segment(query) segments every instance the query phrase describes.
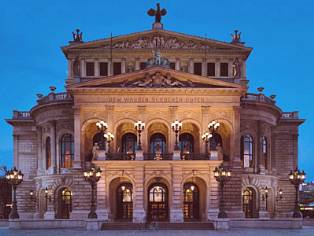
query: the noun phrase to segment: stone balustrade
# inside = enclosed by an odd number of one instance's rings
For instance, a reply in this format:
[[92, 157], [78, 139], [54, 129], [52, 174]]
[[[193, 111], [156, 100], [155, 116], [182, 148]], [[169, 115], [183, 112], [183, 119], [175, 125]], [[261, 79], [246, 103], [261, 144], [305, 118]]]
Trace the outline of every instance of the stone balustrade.
[[46, 96], [42, 97], [37, 100], [38, 104], [44, 104], [54, 102], [60, 102], [69, 101], [73, 101], [73, 99], [70, 95], [70, 94], [66, 92], [58, 93], [54, 93], [52, 92]]
[[282, 112], [281, 117], [283, 119], [299, 119], [299, 117], [298, 112]]
[[32, 119], [30, 115], [30, 112], [28, 111], [15, 111], [17, 110], [13, 111], [13, 120], [30, 120]]
[[272, 99], [268, 97], [263, 94], [258, 94], [248, 93], [243, 97], [242, 96], [241, 101], [244, 102], [260, 102], [262, 103], [273, 104], [271, 105], [275, 104], [275, 100]]

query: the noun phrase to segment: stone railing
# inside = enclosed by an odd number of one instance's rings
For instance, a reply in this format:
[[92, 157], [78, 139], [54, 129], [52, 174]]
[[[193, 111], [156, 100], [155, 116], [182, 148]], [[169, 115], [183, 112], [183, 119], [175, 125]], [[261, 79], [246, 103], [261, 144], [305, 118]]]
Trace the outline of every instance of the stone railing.
[[270, 104], [275, 104], [275, 100], [272, 99], [268, 97], [263, 94], [255, 94], [250, 93], [246, 94], [243, 98], [242, 96], [241, 101], [246, 102], [246, 101], [251, 102], [251, 101], [256, 102], [260, 102]]
[[13, 111], [13, 120], [30, 120], [32, 119], [30, 115], [30, 112], [28, 111]]
[[298, 112], [282, 112], [281, 117], [283, 119], [299, 119], [299, 117]]
[[52, 102], [56, 102], [63, 101], [61, 102], [68, 101], [72, 101], [73, 99], [70, 95], [70, 94], [66, 92], [58, 93], [53, 93], [53, 92], [45, 96], [38, 99], [38, 104], [44, 104]]
[[[104, 159], [101, 160], [137, 160], [136, 153], [127, 154], [125, 153], [106, 153]], [[157, 154], [149, 153], [144, 153], [143, 157], [144, 158], [140, 160], [154, 160], [158, 161], [158, 160], [162, 161], [169, 160], [175, 160], [173, 153], [162, 153], [158, 155]], [[211, 158], [209, 154], [199, 153], [193, 153], [185, 154], [181, 153], [181, 160], [218, 160], [214, 158]], [[99, 161], [102, 158], [98, 158]]]

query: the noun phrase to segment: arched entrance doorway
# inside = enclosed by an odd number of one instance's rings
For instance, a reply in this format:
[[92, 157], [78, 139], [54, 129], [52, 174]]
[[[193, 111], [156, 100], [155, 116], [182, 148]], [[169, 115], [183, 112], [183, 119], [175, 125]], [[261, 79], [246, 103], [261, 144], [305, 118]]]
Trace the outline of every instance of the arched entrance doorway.
[[72, 210], [72, 192], [67, 188], [63, 188], [58, 191], [58, 207], [57, 218], [62, 219], [69, 219], [70, 217], [70, 213]]
[[168, 214], [169, 210], [168, 205], [168, 188], [163, 184], [159, 183], [155, 183], [151, 185], [150, 186], [148, 190], [148, 213], [147, 217], [148, 221], [167, 221], [168, 219]]
[[246, 218], [252, 218], [256, 217], [256, 193], [254, 189], [250, 187], [247, 187], [243, 192], [243, 210]]
[[199, 220], [200, 216], [199, 211], [199, 190], [197, 186], [193, 183], [185, 183], [184, 186], [183, 194], [184, 194], [183, 208], [184, 220], [187, 221]]
[[123, 183], [118, 186], [116, 195], [117, 197], [117, 214], [116, 216], [117, 220], [122, 220], [131, 221], [133, 217], [133, 191], [132, 184], [126, 182], [124, 183]]

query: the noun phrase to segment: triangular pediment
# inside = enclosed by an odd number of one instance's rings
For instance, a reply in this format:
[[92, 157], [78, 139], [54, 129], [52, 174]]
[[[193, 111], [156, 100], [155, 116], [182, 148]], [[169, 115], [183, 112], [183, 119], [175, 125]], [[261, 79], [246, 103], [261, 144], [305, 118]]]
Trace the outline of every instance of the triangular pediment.
[[154, 49], [158, 44], [161, 49], [197, 49], [220, 50], [234, 50], [243, 52], [249, 54], [252, 49], [241, 44], [236, 44], [219, 41], [211, 39], [188, 35], [171, 31], [161, 30], [156, 30], [152, 30], [146, 31], [124, 35], [87, 42], [71, 44], [62, 48], [65, 53], [69, 50], [78, 49], [119, 49], [130, 49], [134, 50], [139, 49]]
[[244, 90], [245, 88], [238, 84], [200, 76], [157, 66], [143, 70], [134, 72], [117, 75], [116, 76], [104, 77], [84, 82], [73, 84], [68, 86], [69, 90], [83, 89], [104, 88], [117, 88], [121, 89], [126, 88], [192, 88], [206, 88], [235, 89]]

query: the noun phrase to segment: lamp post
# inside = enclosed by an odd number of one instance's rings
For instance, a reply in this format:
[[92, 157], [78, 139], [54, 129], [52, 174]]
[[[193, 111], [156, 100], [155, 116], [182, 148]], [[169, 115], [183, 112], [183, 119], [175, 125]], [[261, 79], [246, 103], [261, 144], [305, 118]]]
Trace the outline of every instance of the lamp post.
[[178, 139], [178, 134], [182, 128], [182, 123], [180, 121], [176, 120], [175, 121], [171, 123], [171, 127], [172, 129], [175, 133], [175, 138], [176, 136], [175, 143], [175, 150], [179, 150]]
[[134, 124], [134, 128], [137, 130], [138, 134], [138, 141], [137, 150], [142, 150], [141, 143], [141, 133], [144, 129], [145, 127], [145, 123], [139, 120], [140, 121], [135, 122]]
[[101, 141], [100, 146], [104, 151], [105, 146], [104, 139], [104, 135], [108, 127], [108, 125], [105, 121], [101, 120], [96, 122], [96, 126], [100, 132], [101, 134]]
[[208, 143], [210, 139], [212, 136], [212, 134], [208, 132], [206, 132], [202, 135], [202, 139], [205, 143], [205, 154], [208, 154]]
[[211, 146], [213, 146], [215, 151], [216, 147], [216, 144], [214, 139], [214, 135], [220, 126], [220, 123], [214, 120], [212, 121], [208, 124], [208, 128], [210, 135], [211, 133], [213, 138], [211, 142], [213, 145]]
[[293, 216], [295, 218], [302, 218], [302, 213], [300, 212], [299, 205], [299, 187], [304, 181], [306, 177], [305, 173], [303, 170], [302, 172], [297, 168], [293, 171], [291, 170], [289, 175], [289, 179], [292, 185], [293, 184], [295, 187], [296, 194], [295, 199], [295, 206]]
[[31, 201], [36, 202], [37, 200], [35, 196], [36, 192], [35, 194], [34, 190], [30, 190], [29, 193], [29, 194]]
[[110, 144], [113, 140], [114, 139], [114, 135], [110, 132], [108, 132], [104, 134], [104, 138], [106, 138], [108, 145], [108, 152], [109, 154], [111, 150], [110, 149]]
[[9, 217], [11, 219], [18, 219], [19, 217], [19, 216], [17, 208], [16, 191], [18, 185], [22, 183], [23, 179], [23, 173], [19, 170], [15, 169], [17, 168], [15, 167], [9, 171], [6, 172], [6, 178], [13, 189], [13, 197], [12, 208]]
[[220, 165], [220, 166], [215, 168], [214, 172], [214, 176], [217, 182], [219, 182], [220, 186], [220, 192], [221, 196], [220, 198], [219, 209], [218, 218], [227, 218], [227, 215], [224, 208], [224, 188], [225, 182], [229, 181], [231, 176], [231, 172], [227, 170], [222, 166], [224, 165]]
[[90, 213], [88, 214], [88, 218], [97, 218], [96, 209], [96, 185], [99, 180], [100, 180], [101, 176], [101, 169], [98, 167], [93, 166], [88, 170], [84, 171], [84, 176], [85, 180], [91, 184], [91, 202]]

